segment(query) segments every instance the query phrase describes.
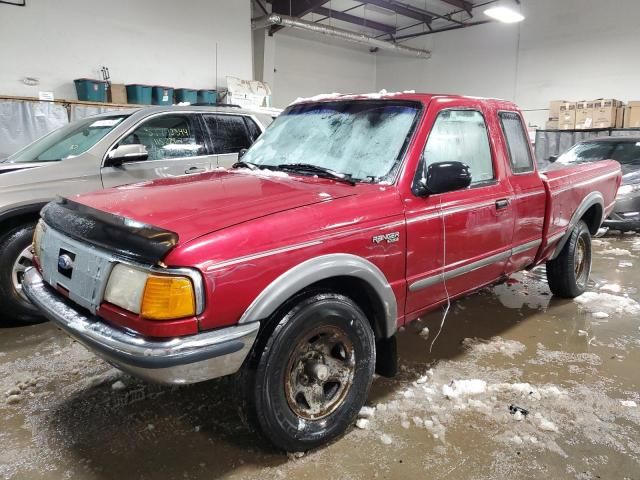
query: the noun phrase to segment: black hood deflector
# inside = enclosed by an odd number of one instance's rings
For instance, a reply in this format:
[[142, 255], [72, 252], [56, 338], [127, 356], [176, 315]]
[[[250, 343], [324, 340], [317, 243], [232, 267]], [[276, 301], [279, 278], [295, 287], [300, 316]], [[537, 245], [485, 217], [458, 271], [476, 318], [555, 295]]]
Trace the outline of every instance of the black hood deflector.
[[75, 239], [112, 252], [116, 255], [138, 262], [153, 265], [161, 261], [178, 242], [178, 235], [174, 232], [116, 215], [105, 212], [65, 198], [60, 198], [47, 204], [41, 211], [41, 216], [47, 225], [63, 234]]

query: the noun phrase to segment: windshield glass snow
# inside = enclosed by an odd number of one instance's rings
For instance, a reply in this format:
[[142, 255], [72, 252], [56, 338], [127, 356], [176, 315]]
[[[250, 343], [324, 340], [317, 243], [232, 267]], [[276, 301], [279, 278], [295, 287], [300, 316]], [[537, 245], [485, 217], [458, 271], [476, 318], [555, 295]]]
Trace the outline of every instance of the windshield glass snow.
[[250, 163], [263, 168], [277, 168], [284, 165], [305, 164], [331, 170], [357, 181], [377, 182], [393, 180], [409, 142], [421, 107], [418, 103], [403, 101], [379, 101], [361, 100], [295, 105], [279, 116], [242, 158], [242, 162]]

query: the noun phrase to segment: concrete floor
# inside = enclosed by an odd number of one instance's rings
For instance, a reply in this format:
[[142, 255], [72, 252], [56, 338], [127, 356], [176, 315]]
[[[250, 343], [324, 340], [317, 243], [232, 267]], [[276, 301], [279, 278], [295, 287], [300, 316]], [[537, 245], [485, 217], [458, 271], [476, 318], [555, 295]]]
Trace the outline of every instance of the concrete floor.
[[[622, 235], [597, 240], [590, 292], [576, 301], [552, 299], [540, 271], [519, 275], [505, 284], [456, 302], [431, 353], [428, 348], [442, 318], [438, 311], [400, 332], [401, 375], [392, 380], [377, 378], [367, 404], [377, 408], [366, 429], [353, 428], [345, 437], [330, 445], [302, 456], [277, 453], [245, 429], [234, 412], [234, 400], [225, 380], [181, 388], [165, 388], [139, 382], [108, 366], [48, 324], [0, 329], [0, 477], [37, 479], [188, 478], [294, 478], [298, 479], [441, 478], [640, 479], [640, 293], [637, 288], [640, 271], [640, 235]], [[529, 410], [529, 416], [511, 415], [508, 407], [513, 404]]]

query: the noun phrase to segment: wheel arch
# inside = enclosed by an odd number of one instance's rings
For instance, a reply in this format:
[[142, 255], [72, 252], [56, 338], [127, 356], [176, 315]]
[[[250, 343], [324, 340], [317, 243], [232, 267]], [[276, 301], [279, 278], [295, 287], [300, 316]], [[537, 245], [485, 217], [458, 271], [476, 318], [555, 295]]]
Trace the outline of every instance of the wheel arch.
[[24, 223], [26, 223], [30, 220], [38, 221], [40, 210], [49, 202], [41, 202], [39, 203], [31, 204], [13, 208], [0, 213], [0, 236], [2, 236], [9, 230]]
[[557, 245], [551, 258], [554, 259], [559, 255], [570, 237], [575, 226], [580, 220], [584, 220], [588, 227], [591, 234], [595, 235], [602, 224], [604, 220], [604, 198], [602, 194], [596, 191], [589, 194], [585, 197], [571, 217], [565, 234]]
[[310, 288], [328, 288], [352, 298], [363, 310], [371, 322], [377, 338], [388, 338], [394, 336], [397, 326], [397, 302], [391, 286], [380, 269], [364, 258], [349, 254], [340, 253], [324, 255], [310, 259], [292, 268], [281, 275], [264, 289], [242, 315], [239, 324], [268, 318], [276, 312], [280, 306], [297, 294]]

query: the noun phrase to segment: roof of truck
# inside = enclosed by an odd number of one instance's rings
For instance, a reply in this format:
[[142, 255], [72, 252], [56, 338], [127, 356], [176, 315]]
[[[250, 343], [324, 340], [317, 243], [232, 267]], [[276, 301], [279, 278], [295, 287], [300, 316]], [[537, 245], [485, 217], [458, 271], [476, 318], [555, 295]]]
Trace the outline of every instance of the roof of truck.
[[480, 101], [484, 103], [505, 106], [516, 107], [515, 104], [509, 101], [500, 99], [450, 94], [426, 93], [418, 93], [414, 91], [388, 92], [384, 89], [376, 93], [354, 93], [344, 94], [340, 93], [320, 94], [312, 97], [296, 99], [291, 105], [306, 103], [325, 102], [347, 100], [365, 100], [369, 99], [382, 100], [411, 100], [426, 103], [435, 98], [456, 99], [471, 99]]

